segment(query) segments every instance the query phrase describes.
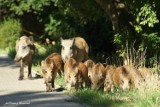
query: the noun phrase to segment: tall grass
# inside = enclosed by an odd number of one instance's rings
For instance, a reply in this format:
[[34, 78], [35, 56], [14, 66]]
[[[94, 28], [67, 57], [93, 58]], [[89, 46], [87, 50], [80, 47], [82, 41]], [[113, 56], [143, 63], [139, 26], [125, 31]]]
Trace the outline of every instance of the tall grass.
[[159, 107], [160, 105], [160, 78], [157, 74], [153, 74], [155, 75], [152, 75], [146, 79], [146, 81], [141, 83], [141, 84], [138, 88], [138, 95], [140, 99], [140, 101], [138, 103], [139, 106], [144, 107], [148, 107], [146, 106], [151, 107]]

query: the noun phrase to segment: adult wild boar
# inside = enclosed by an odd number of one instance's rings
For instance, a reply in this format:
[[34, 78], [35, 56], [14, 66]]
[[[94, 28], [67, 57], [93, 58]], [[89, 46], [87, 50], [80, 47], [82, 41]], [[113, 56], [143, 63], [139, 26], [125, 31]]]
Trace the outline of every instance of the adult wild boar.
[[109, 91], [113, 92], [114, 87], [113, 78], [113, 74], [116, 68], [112, 65], [107, 65], [106, 68], [106, 75], [104, 83], [104, 92], [108, 92]]
[[83, 88], [83, 84], [84, 82], [86, 86], [88, 83], [88, 71], [86, 66], [81, 62], [76, 62], [76, 60], [72, 58], [71, 58], [67, 60], [64, 66], [65, 81], [68, 89], [70, 91], [73, 89]]
[[61, 76], [61, 72], [63, 71], [63, 66], [64, 64], [62, 59], [60, 55], [61, 54], [55, 53], [53, 53], [46, 58], [46, 59], [41, 61], [41, 74], [45, 80], [46, 87], [46, 91], [49, 92], [53, 91], [55, 87], [54, 82], [55, 79], [58, 72]]
[[22, 80], [24, 76], [24, 63], [27, 63], [28, 65], [28, 78], [32, 78], [31, 70], [32, 66], [32, 62], [35, 55], [35, 47], [33, 43], [30, 38], [26, 36], [23, 36], [19, 38], [16, 42], [16, 55], [14, 60], [18, 62], [20, 61], [20, 71], [19, 80]]
[[106, 74], [106, 71], [104, 66], [102, 65], [104, 64], [98, 63], [94, 65], [90, 78], [91, 80], [91, 88], [94, 89], [98, 90], [99, 89], [103, 89], [104, 87], [104, 82]]
[[84, 61], [88, 59], [89, 48], [87, 42], [81, 37], [73, 37], [75, 38], [65, 39], [61, 38], [61, 44], [62, 48], [61, 51], [61, 55], [63, 59], [64, 62], [66, 62], [66, 60], [70, 58], [74, 58], [76, 61], [80, 62]]

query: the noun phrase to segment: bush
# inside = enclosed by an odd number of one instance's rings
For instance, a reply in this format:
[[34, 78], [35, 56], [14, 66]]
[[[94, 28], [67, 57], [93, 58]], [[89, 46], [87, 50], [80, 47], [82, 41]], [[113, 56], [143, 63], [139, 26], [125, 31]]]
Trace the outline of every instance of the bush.
[[1, 37], [0, 42], [0, 48], [4, 49], [8, 48], [12, 48], [15, 47], [15, 43], [18, 36], [19, 38], [21, 31], [21, 25], [19, 21], [20, 20], [12, 19], [8, 19], [4, 20], [1, 24], [0, 22], [0, 39]]

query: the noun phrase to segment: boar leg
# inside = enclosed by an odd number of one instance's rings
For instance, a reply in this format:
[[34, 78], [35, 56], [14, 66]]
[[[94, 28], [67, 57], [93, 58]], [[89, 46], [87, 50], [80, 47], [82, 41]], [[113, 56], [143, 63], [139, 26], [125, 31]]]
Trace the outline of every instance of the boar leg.
[[62, 71], [60, 70], [58, 70], [58, 74], [61, 78], [62, 76]]
[[53, 92], [55, 90], [54, 79], [52, 79], [52, 86]]
[[23, 60], [21, 60], [20, 63], [20, 71], [19, 80], [23, 80], [24, 74], [23, 70], [24, 72]]
[[50, 82], [46, 81], [45, 80], [46, 86], [46, 92], [52, 92], [52, 87]]
[[28, 78], [31, 79], [32, 79], [31, 69], [32, 67], [32, 63], [28, 63]]

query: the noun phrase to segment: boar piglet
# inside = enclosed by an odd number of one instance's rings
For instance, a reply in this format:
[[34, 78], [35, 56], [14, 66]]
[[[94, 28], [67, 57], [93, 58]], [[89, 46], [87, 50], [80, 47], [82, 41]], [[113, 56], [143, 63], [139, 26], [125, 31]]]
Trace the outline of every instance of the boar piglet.
[[129, 74], [125, 68], [123, 67], [117, 67], [114, 72], [113, 77], [113, 81], [115, 86], [116, 86], [120, 89], [125, 90], [129, 90], [131, 87], [131, 78]]
[[102, 65], [104, 64], [98, 63], [94, 65], [90, 78], [91, 80], [91, 88], [94, 89], [98, 90], [99, 89], [103, 89], [104, 87], [104, 82], [106, 74], [106, 71], [104, 66]]
[[45, 60], [42, 60], [41, 65], [41, 74], [45, 80], [46, 86], [46, 91], [49, 92], [53, 91], [55, 88], [54, 81], [56, 77], [56, 76], [58, 72], [61, 76], [62, 73], [61, 73], [63, 70], [63, 65], [64, 65], [63, 61], [61, 57], [58, 53], [52, 53], [52, 54], [48, 56]]
[[112, 65], [107, 65], [106, 68], [106, 77], [104, 83], [104, 92], [109, 92], [109, 91], [113, 92], [114, 88], [114, 86], [113, 79], [112, 79], [114, 71], [115, 71], [115, 67]]
[[70, 91], [74, 90], [78, 90], [79, 88], [83, 88], [83, 84], [84, 82], [87, 87], [88, 83], [88, 71], [86, 66], [81, 62], [76, 62], [76, 60], [72, 58], [71, 58], [67, 60], [64, 66], [65, 81], [67, 85], [67, 89]]
[[26, 36], [23, 36], [19, 38], [16, 42], [16, 55], [14, 60], [18, 62], [20, 62], [20, 71], [19, 80], [23, 80], [24, 74], [24, 64], [27, 63], [28, 65], [28, 78], [30, 78], [31, 80], [32, 76], [31, 70], [32, 66], [32, 62], [35, 55], [35, 47], [33, 43], [30, 38]]
[[89, 88], [91, 85], [91, 81], [90, 76], [91, 78], [92, 69], [95, 64], [93, 61], [94, 60], [89, 59], [84, 62], [84, 63], [86, 66], [88, 70], [88, 74], [89, 82]]

